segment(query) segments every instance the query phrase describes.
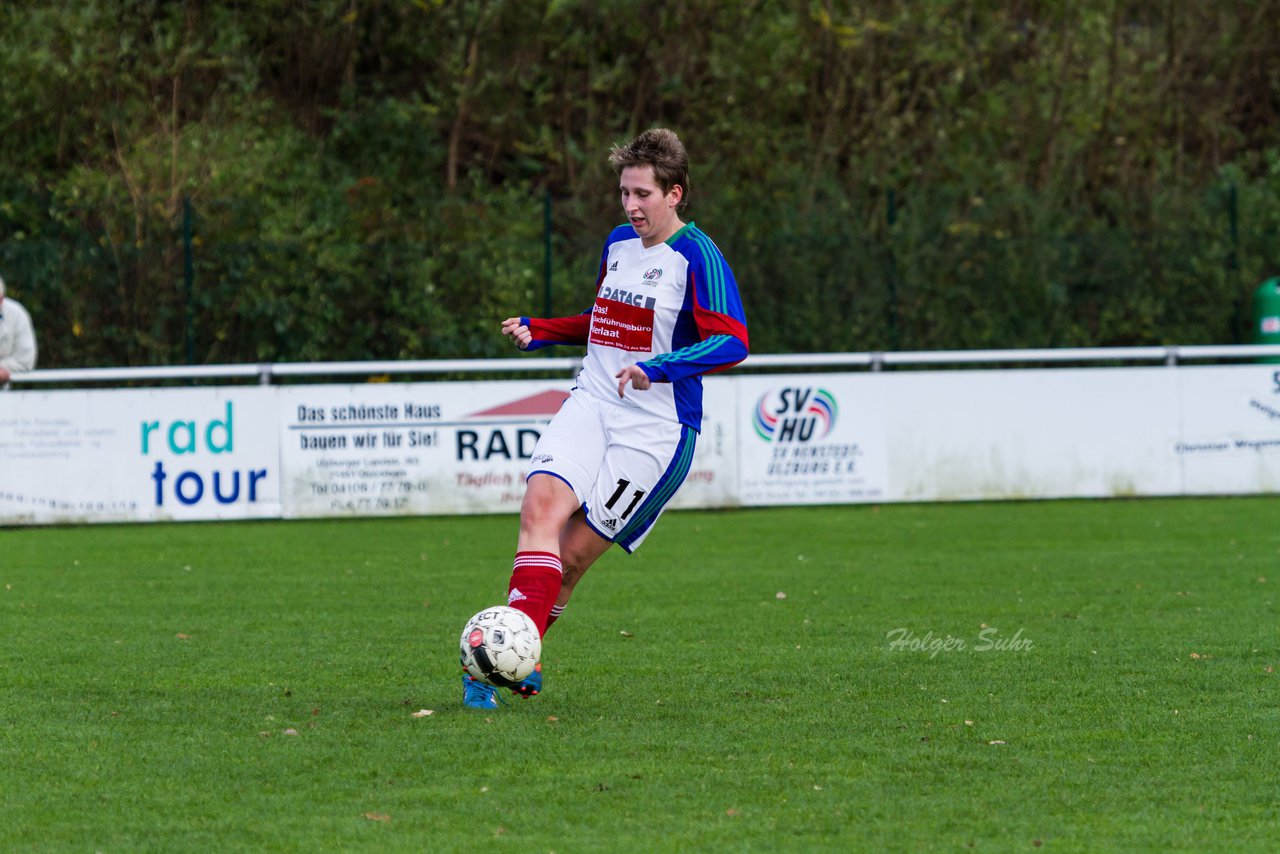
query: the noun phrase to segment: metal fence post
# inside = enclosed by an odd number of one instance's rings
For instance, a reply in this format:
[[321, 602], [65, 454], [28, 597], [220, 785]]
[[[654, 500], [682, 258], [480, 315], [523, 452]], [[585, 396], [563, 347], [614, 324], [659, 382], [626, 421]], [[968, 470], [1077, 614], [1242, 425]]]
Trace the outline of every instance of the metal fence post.
[[544, 194], [543, 206], [544, 278], [544, 317], [552, 317], [552, 199], [551, 192], [548, 188]]
[[893, 228], [896, 224], [897, 216], [896, 192], [890, 187], [886, 195], [886, 231], [887, 265], [886, 273], [889, 305], [888, 310], [889, 339], [891, 349], [896, 350], [901, 349], [899, 336], [896, 258], [893, 247]]
[[193, 243], [193, 220], [190, 196], [183, 195], [182, 233], [184, 265], [185, 307], [184, 330], [184, 345], [186, 362], [189, 366], [194, 363], [193, 320], [194, 311], [193, 302], [194, 278]]

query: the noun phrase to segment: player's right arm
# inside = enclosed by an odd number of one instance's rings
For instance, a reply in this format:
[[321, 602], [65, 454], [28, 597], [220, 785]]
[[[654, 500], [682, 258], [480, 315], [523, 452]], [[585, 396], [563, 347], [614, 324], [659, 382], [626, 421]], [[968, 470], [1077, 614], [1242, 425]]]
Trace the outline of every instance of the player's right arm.
[[[511, 337], [516, 346], [523, 350], [534, 350], [553, 345], [587, 345], [592, 321], [592, 309], [588, 308], [580, 314], [567, 317], [553, 318], [541, 318], [519, 317], [509, 318], [503, 322], [503, 333]], [[606, 240], [600, 258], [596, 288], [597, 293], [606, 276], [610, 246], [619, 240], [634, 238], [634, 230], [627, 224], [614, 229]]]
[[543, 347], [562, 344], [573, 345], [583, 345], [587, 343], [591, 319], [590, 310], [582, 314], [563, 318], [542, 318], [514, 317], [504, 320], [502, 326], [503, 334], [509, 336], [518, 348], [524, 350], [535, 350]]
[[511, 338], [513, 343], [520, 349], [527, 349], [532, 341], [532, 334], [529, 328], [527, 318], [519, 317], [511, 317], [502, 322], [502, 333]]

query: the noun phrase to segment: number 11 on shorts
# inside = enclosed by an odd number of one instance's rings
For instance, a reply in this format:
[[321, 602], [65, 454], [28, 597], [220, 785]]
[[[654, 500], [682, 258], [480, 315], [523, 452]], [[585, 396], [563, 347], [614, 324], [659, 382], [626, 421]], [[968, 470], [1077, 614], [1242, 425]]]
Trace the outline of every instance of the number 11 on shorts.
[[[606, 503], [605, 507], [612, 511], [615, 506], [631, 484], [629, 480], [619, 478], [617, 488]], [[642, 489], [636, 489], [633, 494], [629, 503], [623, 511], [619, 514], [619, 518], [625, 520], [635, 508], [646, 492]]]

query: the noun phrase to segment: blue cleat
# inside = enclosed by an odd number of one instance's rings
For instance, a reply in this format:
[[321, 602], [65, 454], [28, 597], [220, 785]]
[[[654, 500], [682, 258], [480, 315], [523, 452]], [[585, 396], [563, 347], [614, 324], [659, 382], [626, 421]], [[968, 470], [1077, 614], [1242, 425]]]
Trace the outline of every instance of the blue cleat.
[[543, 685], [541, 661], [535, 665], [534, 671], [525, 679], [510, 688], [514, 693], [526, 699], [540, 693]]
[[462, 676], [464, 688], [464, 705], [471, 708], [488, 709], [498, 708], [499, 700], [496, 688], [483, 682], [476, 680], [468, 674]]

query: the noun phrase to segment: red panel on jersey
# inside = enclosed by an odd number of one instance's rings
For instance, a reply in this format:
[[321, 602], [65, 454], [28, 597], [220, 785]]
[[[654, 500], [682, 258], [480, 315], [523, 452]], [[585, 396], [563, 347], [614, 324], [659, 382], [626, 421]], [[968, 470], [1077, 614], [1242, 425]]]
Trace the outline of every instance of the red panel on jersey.
[[598, 298], [593, 307], [589, 343], [632, 352], [652, 352], [654, 309]]

